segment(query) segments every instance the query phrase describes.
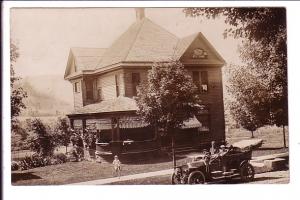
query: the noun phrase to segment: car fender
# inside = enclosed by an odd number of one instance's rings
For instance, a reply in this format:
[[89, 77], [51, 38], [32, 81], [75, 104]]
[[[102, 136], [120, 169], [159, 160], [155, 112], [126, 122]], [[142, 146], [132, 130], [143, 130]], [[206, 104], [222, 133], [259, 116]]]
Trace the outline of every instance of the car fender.
[[241, 166], [247, 163], [249, 163], [249, 160], [244, 160], [240, 163], [240, 167], [243, 167]]

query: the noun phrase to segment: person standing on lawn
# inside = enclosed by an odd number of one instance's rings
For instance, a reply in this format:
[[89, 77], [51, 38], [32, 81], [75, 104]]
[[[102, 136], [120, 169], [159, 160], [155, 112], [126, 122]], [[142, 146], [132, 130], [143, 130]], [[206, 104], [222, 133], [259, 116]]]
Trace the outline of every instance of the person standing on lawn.
[[119, 160], [117, 155], [115, 155], [114, 157], [113, 164], [112, 162], [114, 169], [114, 176], [118, 175], [119, 179], [121, 175], [121, 164], [120, 160]]

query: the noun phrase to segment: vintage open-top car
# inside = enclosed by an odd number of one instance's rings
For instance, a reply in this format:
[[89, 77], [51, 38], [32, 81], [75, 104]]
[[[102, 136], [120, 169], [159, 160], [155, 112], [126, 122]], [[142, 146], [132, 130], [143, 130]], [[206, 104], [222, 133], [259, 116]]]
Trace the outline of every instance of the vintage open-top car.
[[171, 179], [173, 184], [195, 184], [214, 183], [235, 178], [240, 178], [244, 182], [249, 182], [253, 180], [255, 172], [253, 166], [249, 162], [252, 156], [252, 151], [251, 147], [246, 149], [239, 149], [241, 148], [231, 146], [231, 147], [225, 149], [221, 152], [216, 153], [212, 154], [209, 152], [205, 152], [194, 157], [192, 161], [184, 165], [176, 167], [172, 175]]

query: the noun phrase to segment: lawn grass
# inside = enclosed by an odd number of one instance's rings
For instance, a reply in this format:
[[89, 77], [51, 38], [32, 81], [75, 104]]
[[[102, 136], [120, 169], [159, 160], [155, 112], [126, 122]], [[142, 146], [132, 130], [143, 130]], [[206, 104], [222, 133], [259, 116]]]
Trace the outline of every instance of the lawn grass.
[[[273, 149], [278, 148], [282, 148], [284, 147], [283, 142], [283, 131], [282, 127], [271, 126], [267, 126], [260, 128], [254, 132], [254, 138], [261, 139], [264, 141], [262, 148]], [[226, 134], [226, 140], [231, 144], [238, 141], [246, 139], [251, 139], [251, 132], [244, 129], [229, 129], [227, 133]], [[286, 127], [285, 131], [286, 144], [288, 148], [289, 138], [288, 127]]]
[[[112, 171], [113, 167], [111, 163], [99, 163], [88, 161], [83, 161], [79, 162], [69, 162], [62, 164], [36, 168], [28, 170], [20, 171], [12, 171], [12, 185], [55, 185], [75, 183], [80, 182], [100, 179], [113, 177]], [[167, 157], [159, 157], [152, 159], [152, 161], [141, 161], [136, 163], [132, 163], [122, 164], [122, 175], [127, 175], [139, 173], [157, 171], [172, 168], [173, 164], [171, 158]], [[181, 158], [176, 161], [178, 165], [185, 163], [185, 158]]]
[[[84, 161], [80, 162], [69, 162], [62, 164], [43, 167], [21, 171], [12, 171], [12, 185], [56, 185], [67, 184], [113, 177], [112, 172], [112, 163], [99, 163], [88, 161]], [[288, 152], [287, 148], [282, 148], [283, 144], [282, 139], [282, 129], [274, 127], [265, 127], [260, 129], [254, 134], [255, 138], [260, 138], [265, 141], [262, 147], [258, 150], [254, 150], [252, 156], [259, 156], [277, 153]], [[165, 156], [154, 156], [147, 160], [135, 160], [131, 163], [122, 163], [122, 175], [127, 175], [169, 169], [173, 166], [171, 157]], [[138, 180], [134, 182], [129, 181], [125, 181], [119, 184], [170, 184], [170, 180], [169, 176], [164, 176], [160, 177], [155, 177]], [[251, 133], [238, 129], [236, 130], [230, 130], [226, 137], [229, 143], [232, 143], [244, 139], [250, 139]], [[178, 165], [186, 163], [187, 161], [186, 155], [178, 155], [177, 161]], [[286, 131], [287, 143], [288, 145], [288, 131]]]

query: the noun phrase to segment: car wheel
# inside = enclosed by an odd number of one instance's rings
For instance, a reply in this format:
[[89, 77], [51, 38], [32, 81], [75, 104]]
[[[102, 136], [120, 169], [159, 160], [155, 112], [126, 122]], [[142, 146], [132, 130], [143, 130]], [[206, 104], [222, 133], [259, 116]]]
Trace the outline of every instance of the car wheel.
[[253, 166], [251, 164], [247, 163], [246, 163], [242, 165], [240, 169], [240, 173], [241, 179], [243, 182], [249, 182], [254, 180], [254, 176], [255, 172]]
[[174, 184], [181, 184], [181, 180], [179, 176], [176, 175], [176, 173], [173, 173], [171, 177], [171, 183]]
[[204, 174], [200, 171], [195, 171], [191, 173], [188, 178], [188, 184], [204, 184], [205, 182], [205, 178]]

